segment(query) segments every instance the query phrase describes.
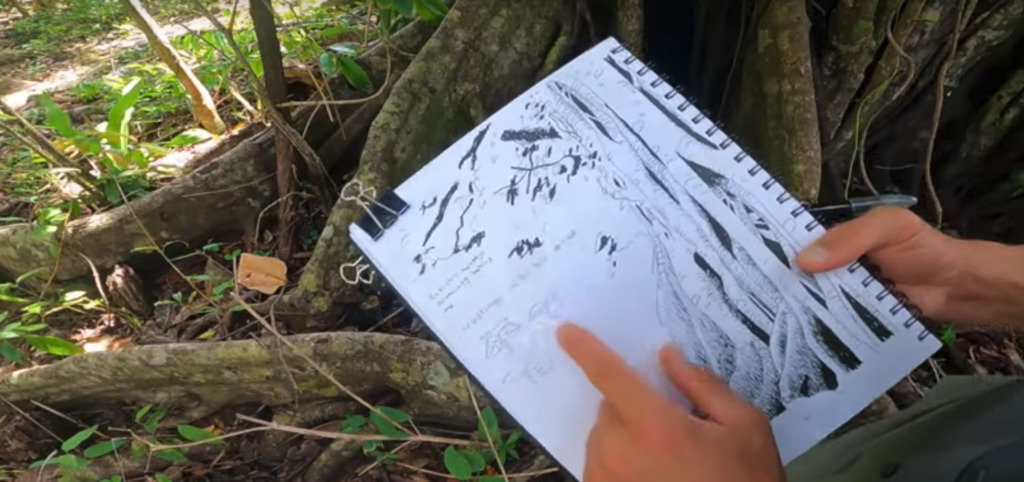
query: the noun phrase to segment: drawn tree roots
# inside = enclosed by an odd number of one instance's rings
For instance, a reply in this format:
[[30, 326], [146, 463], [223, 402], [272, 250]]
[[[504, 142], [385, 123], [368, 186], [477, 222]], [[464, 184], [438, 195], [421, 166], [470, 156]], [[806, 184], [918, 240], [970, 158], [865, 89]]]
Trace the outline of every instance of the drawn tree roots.
[[[1024, 0], [993, 1], [873, 0], [861, 2], [768, 2], [643, 2], [632, 0], [458, 2], [439, 26], [416, 24], [393, 38], [400, 54], [392, 56], [393, 88], [372, 104], [339, 108], [347, 127], [344, 133], [319, 109], [306, 137], [327, 162], [358, 156], [358, 166], [331, 166], [337, 185], [354, 178], [368, 188], [391, 189], [484, 118], [592, 42], [614, 33], [632, 43], [645, 38], [645, 56], [682, 42], [690, 52], [675, 81], [758, 158], [764, 159], [785, 186], [804, 199], [834, 200], [874, 189], [907, 191], [923, 198], [923, 215], [941, 201], [952, 229], [964, 234], [1024, 242], [1024, 197], [1019, 196], [1024, 155], [1024, 101]], [[256, 340], [139, 346], [120, 351], [83, 355], [0, 379], [0, 396], [28, 409], [30, 400], [57, 407], [165, 403], [178, 408], [177, 417], [187, 420], [252, 404], [265, 405], [284, 423], [311, 427], [353, 407], [331, 384], [273, 338]], [[92, 285], [87, 256], [102, 273], [132, 258], [134, 248], [172, 241], [201, 242], [212, 237], [250, 233], [260, 212], [275, 200], [273, 133], [253, 130], [227, 143], [192, 174], [130, 205], [72, 223], [55, 238], [39, 241], [27, 225], [0, 227], [0, 281], [36, 269], [56, 266], [56, 283]], [[392, 391], [418, 421], [467, 427], [475, 416], [461, 371], [436, 343], [402, 336], [338, 332], [288, 336], [291, 341], [323, 364], [345, 385], [362, 392]], [[361, 208], [338, 201], [296, 286], [275, 302], [294, 333], [325, 328], [366, 294], [338, 279], [338, 265], [359, 257], [347, 237], [347, 226], [362, 214]], [[316, 460], [302, 476], [306, 482], [329, 480], [344, 472], [353, 451], [346, 443], [323, 444], [309, 457]], [[7, 442], [36, 428], [19, 417], [28, 427], [6, 422], [0, 432], [0, 458], [26, 451]], [[382, 85], [388, 56], [379, 47], [360, 59], [377, 85]], [[955, 57], [947, 58], [959, 8], [964, 23]], [[282, 436], [267, 434], [260, 447], [281, 457]], [[924, 164], [930, 163], [938, 197], [925, 193]], [[939, 85], [944, 85], [937, 135], [932, 134]], [[352, 98], [358, 94], [336, 86], [335, 98]], [[883, 398], [873, 405], [890, 412], [895, 406]], [[60, 244], [60, 263], [48, 246]], [[187, 223], [169, 214], [189, 212]], [[538, 468], [549, 466], [547, 459], [537, 458]], [[321, 413], [320, 403], [337, 404]], [[0, 415], [14, 416], [4, 404]], [[673, 23], [659, 31], [658, 21]]]

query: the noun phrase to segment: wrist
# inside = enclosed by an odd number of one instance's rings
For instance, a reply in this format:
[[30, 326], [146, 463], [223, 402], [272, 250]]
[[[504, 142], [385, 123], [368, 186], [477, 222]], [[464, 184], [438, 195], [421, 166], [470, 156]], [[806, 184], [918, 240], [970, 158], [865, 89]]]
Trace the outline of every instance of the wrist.
[[946, 303], [948, 315], [959, 321], [992, 325], [1024, 324], [1024, 247], [979, 240], [957, 240], [957, 262]]

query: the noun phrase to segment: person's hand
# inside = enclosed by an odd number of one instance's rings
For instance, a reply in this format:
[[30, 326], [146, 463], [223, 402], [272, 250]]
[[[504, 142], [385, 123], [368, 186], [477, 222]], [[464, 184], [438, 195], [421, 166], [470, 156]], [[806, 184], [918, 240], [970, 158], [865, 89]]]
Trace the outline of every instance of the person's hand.
[[808, 272], [823, 272], [844, 266], [865, 255], [881, 269], [881, 274], [888, 279], [928, 316], [938, 319], [950, 319], [956, 307], [950, 307], [950, 294], [956, 287], [954, 281], [960, 277], [959, 269], [963, 254], [956, 246], [957, 240], [934, 229], [909, 210], [897, 208], [881, 207], [872, 210], [859, 217], [831, 228], [820, 238], [801, 252], [796, 259], [798, 265]]
[[763, 413], [748, 403], [711, 372], [691, 364], [674, 348], [666, 347], [659, 354], [666, 375], [703, 416], [698, 417], [653, 387], [596, 337], [578, 326], [567, 324], [558, 329], [559, 342], [568, 355], [578, 364], [590, 381], [604, 396], [595, 424], [588, 438], [583, 482], [643, 482], [660, 481], [685, 482], [784, 482], [783, 469], [769, 423]]
[[1024, 323], [1024, 247], [979, 240], [963, 240], [946, 235], [928, 225], [908, 209], [880, 207], [852, 220], [833, 227], [798, 255], [796, 261], [801, 268], [810, 272], [823, 272], [844, 266], [864, 255], [880, 268], [882, 276], [888, 279], [930, 318], [940, 322], [1008, 325]]

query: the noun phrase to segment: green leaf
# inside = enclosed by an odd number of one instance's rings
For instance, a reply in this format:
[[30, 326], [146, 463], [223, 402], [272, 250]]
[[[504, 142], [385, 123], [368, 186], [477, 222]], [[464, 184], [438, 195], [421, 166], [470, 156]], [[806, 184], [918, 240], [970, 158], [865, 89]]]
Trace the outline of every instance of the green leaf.
[[9, 361], [16, 364], [24, 363], [25, 359], [24, 355], [8, 341], [0, 341], [0, 356]]
[[480, 451], [470, 448], [462, 450], [462, 454], [469, 463], [472, 472], [476, 473], [485, 469], [486, 465], [486, 461]]
[[40, 267], [29, 271], [23, 274], [16, 278], [15, 283], [20, 285], [22, 282], [36, 275], [47, 270], [48, 269], [44, 267]]
[[370, 420], [377, 428], [380, 434], [393, 439], [403, 439], [407, 437], [407, 434], [396, 427], [386, 419], [375, 412], [370, 412]]
[[25, 335], [25, 340], [35, 348], [46, 353], [57, 356], [69, 356], [82, 353], [83, 349], [79, 346], [69, 341], [57, 337], [42, 335]]
[[191, 442], [195, 442], [208, 441], [212, 444], [222, 444], [223, 442], [214, 434], [201, 428], [185, 424], [178, 425], [177, 429], [183, 438]]
[[404, 423], [410, 421], [411, 417], [406, 413], [398, 409], [390, 407], [384, 406], [378, 406], [377, 409], [381, 412], [387, 417], [397, 423]]
[[393, 0], [394, 8], [403, 16], [410, 17], [414, 14], [414, 9], [413, 0]]
[[165, 449], [163, 450], [154, 451], [153, 455], [163, 460], [171, 462], [183, 462], [189, 460], [180, 450], [174, 449]]
[[86, 458], [91, 459], [100, 457], [115, 451], [129, 441], [126, 439], [116, 439], [98, 443], [86, 448], [83, 453]]
[[35, 462], [28, 467], [31, 469], [39, 468], [45, 465], [59, 465], [73, 470], [82, 468], [89, 462], [72, 454], [63, 454], [63, 455], [46, 460], [47, 459], [40, 460]]
[[503, 445], [502, 443], [500, 430], [496, 414], [491, 407], [486, 407], [481, 410], [481, 415], [478, 421], [478, 438], [485, 441], [489, 439], [494, 441], [495, 446], [499, 447]]
[[79, 290], [71, 291], [64, 294], [62, 298], [64, 302], [68, 302], [76, 300], [85, 296], [87, 292]]
[[205, 141], [214, 138], [214, 135], [202, 128], [194, 128], [185, 131], [177, 135], [168, 142], [168, 146], [173, 147], [181, 147], [194, 145]]
[[48, 328], [48, 325], [41, 323], [36, 323], [38, 324], [27, 325], [19, 327], [17, 331], [24, 333], [28, 333], [37, 332]]
[[121, 150], [126, 150], [128, 146], [129, 128], [129, 124], [134, 108], [135, 103], [138, 101], [143, 85], [140, 78], [135, 77], [122, 89], [121, 96], [118, 100], [112, 107], [108, 115], [108, 121], [106, 129], [106, 133], [115, 133], [118, 135], [115, 147]]
[[483, 476], [476, 480], [479, 482], [504, 482], [504, 479], [502, 477], [490, 475], [486, 475], [488, 476]]
[[449, 446], [444, 453], [444, 463], [446, 468], [452, 476], [459, 480], [465, 480], [472, 476], [472, 470], [469, 462], [462, 453], [453, 446]]
[[140, 421], [152, 408], [153, 406], [152, 404], [148, 404], [144, 406], [135, 414], [135, 420], [136, 422]]
[[172, 482], [172, 479], [166, 475], [161, 473], [159, 473], [154, 475], [155, 480], [158, 482]]
[[75, 449], [94, 434], [98, 429], [98, 425], [94, 425], [75, 434], [62, 443], [61, 448], [65, 453]]
[[0, 291], [0, 301], [8, 302], [13, 303], [26, 303], [30, 301], [30, 300], [12, 295]]
[[325, 74], [332, 78], [342, 74], [353, 87], [361, 90], [368, 91], [372, 91], [372, 83], [369, 77], [360, 65], [354, 61], [351, 57], [337, 53], [332, 51], [328, 51], [321, 55], [320, 60], [321, 67]]
[[367, 440], [362, 443], [362, 447], [364, 454], [370, 455], [375, 453], [379, 448], [383, 446], [383, 442], [378, 440]]
[[154, 433], [157, 429], [160, 422], [166, 414], [168, 408], [164, 407], [159, 407], [151, 414], [147, 420], [143, 425], [146, 430], [150, 433]]
[[331, 45], [327, 47], [328, 50], [335, 53], [346, 56], [352, 56], [356, 55], [359, 49], [359, 44], [352, 42], [339, 42]]
[[388, 9], [393, 7], [395, 2], [395, 0], [375, 0], [376, 5], [381, 9]]
[[443, 0], [414, 0], [414, 5], [416, 11], [422, 19], [429, 22], [433, 22], [441, 20], [447, 14], [448, 10], [447, 6]]
[[350, 415], [343, 420], [341, 432], [350, 434], [358, 432], [367, 422], [366, 416], [358, 415]]
[[212, 294], [215, 296], [219, 296], [223, 293], [229, 289], [233, 288], [235, 282], [232, 278], [232, 280], [228, 280], [221, 283], [215, 286], [212, 290]]
[[48, 94], [42, 94], [37, 97], [37, 99], [44, 109], [45, 113], [45, 124], [49, 127], [53, 128], [59, 135], [65, 138], [75, 138], [81, 133], [73, 127], [69, 115], [57, 104], [52, 100]]

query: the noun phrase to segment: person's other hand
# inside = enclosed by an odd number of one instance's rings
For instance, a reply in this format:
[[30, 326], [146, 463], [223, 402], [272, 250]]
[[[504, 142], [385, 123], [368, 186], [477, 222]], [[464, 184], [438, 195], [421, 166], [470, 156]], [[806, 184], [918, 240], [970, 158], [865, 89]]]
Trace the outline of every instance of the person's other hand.
[[956, 306], [951, 306], [950, 295], [955, 286], [954, 280], [958, 278], [963, 252], [956, 247], [957, 240], [934, 229], [909, 210], [898, 208], [880, 207], [850, 221], [836, 225], [798, 255], [796, 261], [801, 268], [810, 272], [824, 272], [844, 266], [865, 255], [881, 269], [881, 274], [888, 279], [928, 316], [943, 321], [955, 319], [960, 314]]
[[784, 482], [784, 474], [769, 422], [763, 413], [736, 394], [714, 374], [690, 363], [675, 349], [667, 347], [660, 352], [660, 360], [668, 378], [704, 417], [698, 417], [653, 387], [596, 337], [578, 326], [567, 324], [558, 329], [558, 339], [565, 352], [579, 365], [590, 381], [604, 396], [595, 424], [588, 438], [583, 482], [643, 482], [660, 481], [685, 482]]

